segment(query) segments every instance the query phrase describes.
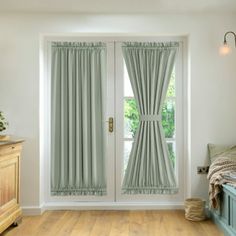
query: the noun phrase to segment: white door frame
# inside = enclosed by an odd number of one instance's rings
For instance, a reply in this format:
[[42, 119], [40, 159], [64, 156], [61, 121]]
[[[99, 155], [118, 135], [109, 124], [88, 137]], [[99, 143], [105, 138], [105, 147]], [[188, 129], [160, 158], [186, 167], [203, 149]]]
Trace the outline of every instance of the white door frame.
[[[187, 42], [185, 37], [169, 37], [147, 36], [119, 35], [114, 36], [110, 35], [101, 36], [101, 34], [81, 34], [41, 35], [40, 68], [40, 184], [41, 200], [50, 210], [50, 206], [54, 206], [53, 210], [66, 206], [70, 207], [78, 205], [93, 206], [98, 207], [95, 202], [103, 202], [103, 204], [99, 203], [102, 209], [108, 206], [123, 206], [122, 209], [129, 209], [135, 202], [142, 205], [146, 208], [149, 206], [166, 206], [163, 208], [170, 208], [167, 206], [182, 206], [184, 198], [187, 196], [190, 188], [189, 183], [187, 184], [187, 180], [190, 175], [187, 169], [188, 163], [187, 149], [188, 145], [187, 130], [188, 126], [186, 121], [188, 121], [187, 98], [187, 65]], [[121, 183], [121, 176], [119, 173], [121, 169], [121, 164], [115, 156], [115, 152], [117, 157], [120, 155], [121, 146], [119, 138], [123, 130], [119, 126], [122, 112], [119, 105], [120, 99], [119, 95], [122, 85], [122, 81], [118, 82], [121, 77], [121, 71], [115, 71], [121, 62], [115, 58], [115, 53], [120, 53], [116, 46], [115, 51], [110, 49], [116, 41], [116, 45], [124, 41], [180, 41], [182, 48], [180, 55], [182, 64], [178, 67], [180, 71], [177, 73], [182, 73], [182, 83], [176, 88], [181, 98], [181, 106], [177, 108], [177, 112], [182, 111], [183, 121], [180, 131], [184, 137], [178, 145], [183, 149], [176, 152], [183, 157], [183, 167], [181, 172], [177, 173], [178, 179], [183, 178], [184, 188], [180, 198], [172, 197], [175, 195], [164, 195], [160, 197], [143, 195], [143, 197], [135, 196], [122, 196], [118, 187]], [[50, 196], [50, 106], [50, 54], [50, 50], [48, 46], [51, 41], [99, 41], [107, 43], [108, 47], [108, 98], [108, 110], [107, 117], [114, 117], [114, 132], [109, 134], [108, 141], [108, 175], [108, 196], [97, 197], [89, 196], [60, 197]], [[116, 79], [114, 77], [116, 73]]]

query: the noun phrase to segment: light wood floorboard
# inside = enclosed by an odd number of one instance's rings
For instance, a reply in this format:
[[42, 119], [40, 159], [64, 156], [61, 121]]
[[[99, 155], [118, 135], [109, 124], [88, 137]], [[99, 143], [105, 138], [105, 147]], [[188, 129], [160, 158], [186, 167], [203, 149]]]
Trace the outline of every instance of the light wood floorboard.
[[193, 222], [189, 221], [184, 218], [184, 211], [180, 210], [150, 210], [148, 211], [47, 211], [41, 216], [24, 216], [21, 224], [17, 227], [10, 227], [1, 235], [6, 236], [83, 236], [159, 236], [223, 236], [223, 234], [212, 221], [208, 220], [200, 222]]

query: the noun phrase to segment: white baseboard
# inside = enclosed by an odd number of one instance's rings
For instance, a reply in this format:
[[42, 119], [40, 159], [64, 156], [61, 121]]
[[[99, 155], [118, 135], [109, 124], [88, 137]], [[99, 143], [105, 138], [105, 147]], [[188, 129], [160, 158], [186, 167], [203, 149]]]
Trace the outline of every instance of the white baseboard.
[[107, 202], [49, 202], [44, 204], [44, 209], [47, 210], [152, 210], [157, 209], [155, 210], [168, 209], [183, 209], [185, 204], [181, 203], [177, 203], [173, 204], [173, 203], [169, 204], [165, 203], [161, 204], [154, 203], [134, 202], [119, 202], [115, 203]]
[[114, 203], [110, 202], [48, 202], [43, 204], [39, 207], [33, 206], [22, 207], [23, 213], [23, 215], [41, 215], [44, 211], [49, 210], [167, 210], [184, 209], [184, 203], [155, 203], [133, 202], [118, 202]]
[[44, 211], [44, 206], [42, 205], [40, 206], [24, 206], [20, 207], [22, 208], [22, 211], [23, 215], [41, 215], [45, 210]]

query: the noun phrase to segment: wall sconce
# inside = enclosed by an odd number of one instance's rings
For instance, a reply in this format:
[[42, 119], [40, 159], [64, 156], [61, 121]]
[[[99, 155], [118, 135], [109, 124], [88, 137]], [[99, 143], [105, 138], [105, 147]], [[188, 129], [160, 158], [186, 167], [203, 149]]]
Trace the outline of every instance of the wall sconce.
[[236, 35], [233, 31], [229, 31], [225, 33], [224, 37], [224, 41], [222, 46], [221, 46], [219, 51], [221, 55], [226, 55], [230, 53], [231, 51], [231, 49], [227, 43], [227, 39], [226, 39], [228, 34], [233, 34], [235, 41], [235, 49], [236, 47]]

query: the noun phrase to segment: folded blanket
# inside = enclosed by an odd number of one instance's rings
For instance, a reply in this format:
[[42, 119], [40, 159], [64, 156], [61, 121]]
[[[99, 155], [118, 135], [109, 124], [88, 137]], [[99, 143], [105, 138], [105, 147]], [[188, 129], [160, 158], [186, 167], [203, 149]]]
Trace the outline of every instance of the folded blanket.
[[232, 158], [226, 157], [218, 157], [210, 166], [207, 178], [209, 179], [209, 193], [210, 207], [213, 208], [218, 209], [220, 206], [220, 194], [222, 191], [222, 184], [228, 184], [232, 186], [236, 187], [236, 180], [234, 177], [232, 178], [232, 173], [236, 172], [236, 160], [232, 160]]
[[236, 181], [236, 172], [231, 172], [223, 174], [223, 178], [231, 181]]

